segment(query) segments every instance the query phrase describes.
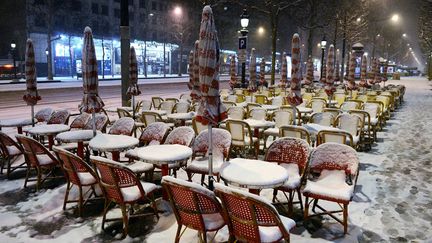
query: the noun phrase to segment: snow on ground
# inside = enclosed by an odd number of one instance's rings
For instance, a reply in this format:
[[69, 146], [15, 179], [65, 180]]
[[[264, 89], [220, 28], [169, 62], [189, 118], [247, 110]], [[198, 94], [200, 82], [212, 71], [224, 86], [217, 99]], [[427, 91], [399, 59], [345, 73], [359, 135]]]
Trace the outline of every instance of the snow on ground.
[[[353, 201], [349, 207], [349, 233], [344, 236], [342, 226], [328, 217], [314, 219], [304, 223], [298, 209], [294, 217], [297, 221], [297, 227], [291, 231], [291, 242], [432, 242], [432, 180], [431, 157], [432, 117], [432, 95], [430, 83], [422, 78], [407, 78], [397, 82], [404, 84], [407, 88], [403, 105], [393, 114], [383, 131], [378, 133], [379, 142], [373, 146], [371, 151], [359, 152], [360, 164], [360, 174]], [[101, 232], [101, 215], [104, 202], [100, 202], [86, 206], [84, 216], [78, 217], [76, 207], [72, 204], [68, 206], [66, 212], [62, 210], [65, 187], [64, 183], [51, 184], [35, 193], [34, 186], [23, 190], [25, 173], [17, 172], [10, 181], [0, 174], [0, 242], [97, 242], [114, 241], [119, 235]], [[131, 235], [121, 242], [147, 242], [152, 243], [173, 242], [177, 226], [174, 215], [168, 211], [160, 215], [159, 221], [152, 217], [146, 217], [131, 225]], [[198, 238], [194, 230], [186, 230], [180, 242], [198, 242]], [[215, 238], [216, 242], [227, 241], [227, 231], [225, 227]], [[262, 190], [261, 194], [271, 200], [272, 190]], [[186, 174], [181, 171], [177, 174], [181, 178], [186, 178]], [[167, 205], [159, 202], [159, 207], [167, 209]], [[194, 180], [198, 181], [200, 176], [195, 176]], [[326, 202], [325, 206], [333, 206]]]

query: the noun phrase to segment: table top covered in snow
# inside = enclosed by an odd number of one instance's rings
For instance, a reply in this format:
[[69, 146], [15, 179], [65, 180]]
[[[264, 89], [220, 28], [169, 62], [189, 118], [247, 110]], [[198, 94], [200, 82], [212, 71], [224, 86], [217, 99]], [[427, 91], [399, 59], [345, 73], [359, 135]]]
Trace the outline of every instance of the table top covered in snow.
[[[80, 142], [87, 141], [91, 140], [94, 136], [93, 135], [93, 130], [74, 130], [72, 131], [68, 131], [60, 133], [56, 136], [56, 140], [63, 142], [68, 143]], [[99, 130], [98, 133], [100, 134]]]
[[53, 135], [70, 130], [70, 128], [68, 125], [60, 124], [46, 124], [42, 125], [36, 126], [28, 130], [28, 133], [36, 135]]
[[304, 126], [309, 132], [310, 133], [315, 135], [319, 133], [320, 131], [325, 130], [338, 131], [342, 131], [341, 129], [329, 126], [326, 126], [318, 124], [313, 123], [309, 123], [307, 124], [303, 124], [303, 128]]
[[286, 170], [282, 167], [276, 164], [268, 162], [257, 160], [246, 159], [240, 158], [235, 158], [225, 163], [221, 169], [220, 174], [222, 179], [229, 184], [240, 187], [244, 188], [253, 189], [261, 189], [274, 188], [283, 185], [288, 179], [288, 174]]
[[246, 119], [242, 121], [244, 121], [249, 124], [249, 125], [252, 129], [257, 128], [264, 128], [273, 127], [275, 124], [275, 122], [268, 121], [264, 120], [250, 119]]
[[124, 135], [102, 134], [98, 134], [97, 136], [90, 140], [89, 145], [91, 149], [96, 150], [102, 152], [107, 152], [122, 151], [130, 149], [135, 147], [139, 144], [139, 140], [136, 138], [129, 136]]
[[[4, 119], [0, 120], [0, 127], [20, 127], [25, 126], [32, 125], [32, 120], [30, 119], [23, 118], [20, 118], [16, 119]], [[37, 121], [35, 118], [34, 120], [35, 124]]]
[[279, 107], [280, 106], [274, 105], [262, 105], [261, 107], [269, 111], [273, 110], [277, 110]]
[[178, 120], [188, 120], [192, 119], [195, 115], [195, 113], [193, 112], [189, 112], [187, 113], [176, 113], [168, 114], [167, 117], [171, 119]]
[[139, 148], [135, 149], [138, 157], [143, 161], [150, 163], [162, 165], [160, 164], [169, 164], [184, 160], [189, 158], [192, 154], [192, 149], [187, 146], [175, 144], [163, 144], [161, 145], [153, 145]]
[[166, 115], [167, 113], [167, 111], [163, 110], [142, 110], [142, 112], [152, 112], [157, 113], [162, 116]]
[[313, 112], [312, 108], [310, 108], [302, 106], [298, 106], [296, 107], [300, 113], [311, 113]]

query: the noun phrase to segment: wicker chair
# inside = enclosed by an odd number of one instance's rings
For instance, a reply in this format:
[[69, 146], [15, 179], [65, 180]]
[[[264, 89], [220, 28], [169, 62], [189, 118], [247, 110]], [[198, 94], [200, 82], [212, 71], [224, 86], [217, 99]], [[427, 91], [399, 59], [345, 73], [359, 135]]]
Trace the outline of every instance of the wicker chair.
[[330, 112], [321, 112], [319, 113], [315, 113], [311, 115], [310, 122], [312, 123], [319, 124], [325, 126], [333, 126], [335, 118], [333, 114]]
[[[209, 170], [208, 163], [208, 151], [209, 147], [208, 134], [208, 130], [204, 130], [197, 136], [192, 147], [193, 149], [192, 161], [186, 168], [187, 175], [190, 182], [194, 174], [201, 174], [201, 184], [204, 184], [205, 175], [208, 175]], [[218, 128], [212, 128], [213, 156], [213, 174], [217, 176], [217, 180], [219, 181], [219, 172], [222, 165], [228, 159], [231, 143], [231, 134], [226, 130]]]
[[200, 122], [196, 121], [196, 117], [193, 117], [192, 120], [192, 127], [194, 130], [196, 135], [200, 134], [203, 131], [209, 128], [208, 127], [207, 125], [204, 125]]
[[354, 142], [353, 137], [349, 132], [345, 131], [324, 130], [322, 130], [318, 132], [317, 137], [317, 146], [321, 144], [331, 142], [341, 144], [347, 144], [352, 147], [354, 147]]
[[173, 111], [173, 109], [176, 103], [174, 101], [170, 100], [163, 101], [160, 105], [160, 110], [162, 110], [166, 111], [167, 114], [171, 114]]
[[293, 211], [294, 198], [296, 191], [299, 201], [295, 203], [299, 203], [302, 211], [303, 207], [300, 189], [302, 185], [303, 177], [305, 173], [311, 150], [309, 144], [305, 141], [299, 138], [290, 138], [286, 137], [284, 138], [280, 138], [274, 141], [267, 150], [264, 160], [270, 162], [275, 162], [277, 163], [286, 169], [289, 175], [288, 180], [281, 186], [275, 189], [273, 195], [273, 202], [277, 201], [277, 191], [281, 190], [286, 198], [288, 203], [288, 215], [292, 217]]
[[173, 108], [173, 113], [185, 113], [189, 112], [190, 108], [190, 103], [185, 101], [181, 101], [177, 103], [176, 103]]
[[236, 150], [240, 150], [241, 153], [242, 151], [245, 157], [248, 153], [248, 150], [253, 150], [254, 158], [257, 159], [259, 151], [259, 139], [253, 136], [253, 132], [250, 127], [248, 123], [240, 120], [226, 120], [226, 126], [229, 132], [231, 133], [232, 141], [230, 152]]
[[309, 144], [311, 145], [311, 141], [310, 134], [307, 129], [301, 126], [289, 125], [285, 125], [287, 126], [281, 126], [279, 129], [280, 132], [279, 137], [288, 137], [299, 138], [304, 140]]
[[[64, 176], [58, 176], [52, 175], [55, 173], [55, 169], [59, 168], [60, 164], [55, 156], [44, 146], [33, 138], [28, 137], [20, 135], [16, 135], [17, 140], [21, 144], [27, 165], [27, 171], [26, 178], [24, 184], [24, 188], [28, 187], [27, 186], [27, 182], [32, 181], [37, 181], [36, 190], [38, 191], [42, 184], [46, 179], [53, 179], [62, 177]], [[34, 169], [37, 173], [37, 179], [30, 178], [30, 174]], [[45, 177], [43, 177], [44, 171], [45, 172]]]
[[[97, 176], [91, 167], [86, 163], [79, 157], [63, 149], [54, 146], [53, 149], [56, 153], [62, 166], [65, 176], [67, 183], [63, 207], [65, 211], [67, 203], [78, 203], [79, 216], [83, 216], [82, 215], [83, 206], [90, 200], [94, 198], [97, 194], [95, 190], [95, 186], [98, 186], [98, 181]], [[73, 200], [69, 200], [69, 195], [70, 191], [74, 185], [78, 187], [79, 193], [78, 199]], [[83, 187], [88, 185], [89, 189], [83, 194]], [[84, 197], [90, 192], [90, 193], [85, 199]]]
[[141, 106], [142, 110], [150, 110], [152, 106], [152, 101], [148, 100], [142, 100], [141, 103], [142, 101], [141, 105], [142, 104]]
[[243, 107], [237, 106], [233, 106], [228, 108], [227, 112], [229, 119], [233, 119], [240, 120], [244, 119], [245, 113], [245, 111]]
[[135, 123], [133, 119], [129, 117], [122, 117], [114, 123], [111, 127], [109, 131], [109, 134], [120, 135], [132, 136], [133, 133], [135, 128]]
[[6, 165], [6, 171], [7, 178], [9, 178], [11, 173], [17, 169], [23, 168], [27, 169], [26, 163], [25, 161], [19, 164], [15, 164], [23, 153], [21, 146], [6, 134], [0, 131], [0, 157], [2, 161], [0, 172], [2, 174], [3, 174], [3, 170]]
[[99, 176], [99, 182], [105, 197], [105, 203], [102, 221], [102, 230], [105, 230], [105, 224], [106, 222], [119, 220], [120, 218], [107, 219], [107, 214], [112, 203], [119, 205], [122, 211], [123, 233], [123, 239], [127, 236], [128, 232], [129, 218], [143, 216], [147, 214], [133, 214], [133, 206], [138, 203], [145, 201], [150, 202], [154, 210], [153, 214], [158, 217], [156, 205], [153, 196], [154, 192], [160, 188], [153, 183], [141, 182], [133, 172], [120, 163], [101, 157], [91, 156], [92, 163], [96, 166]]
[[346, 101], [340, 105], [340, 109], [343, 111], [347, 111], [355, 109], [360, 109], [361, 107], [361, 102], [358, 102], [350, 100], [351, 101]]
[[280, 133], [280, 127], [288, 125], [291, 125], [293, 121], [292, 112], [291, 112], [284, 110], [278, 110], [273, 113], [272, 118], [273, 119], [275, 123], [275, 127], [273, 128], [269, 128], [264, 131], [264, 143], [266, 146], [267, 139], [269, 136], [273, 136], [274, 138], [279, 137]]
[[84, 112], [79, 115], [71, 122], [70, 127], [72, 129], [84, 129], [85, 126], [91, 118], [91, 115], [87, 113]]
[[70, 114], [71, 113], [67, 110], [63, 110], [65, 109], [61, 110], [58, 110], [53, 113], [52, 114], [47, 122], [47, 124], [65, 124], [67, 125], [69, 120]]
[[119, 118], [128, 117], [132, 118], [132, 115], [127, 109], [123, 108], [117, 108], [117, 113]]
[[225, 186], [219, 183], [216, 183], [215, 188], [216, 195], [220, 198], [223, 206], [224, 216], [228, 224], [230, 238], [229, 242], [239, 241], [242, 242], [256, 243], [265, 242], [279, 242], [283, 239], [288, 243], [290, 240], [289, 230], [293, 228], [296, 224], [292, 219], [279, 215], [276, 209], [270, 202], [263, 198], [245, 191]]
[[51, 116], [54, 112], [55, 111], [51, 108], [45, 108], [40, 110], [35, 113], [35, 120], [36, 118], [38, 122], [47, 122]]
[[260, 94], [256, 94], [255, 97], [255, 102], [262, 105], [269, 104], [269, 101], [267, 96]]
[[248, 115], [247, 117], [251, 119], [260, 120], [266, 120], [267, 118], [267, 113], [266, 109], [265, 109], [261, 107], [254, 107], [249, 110]]
[[232, 101], [222, 101], [222, 103], [227, 109], [231, 107], [236, 106], [236, 103]]
[[351, 134], [352, 138], [352, 144], [354, 148], [357, 148], [360, 141], [360, 136], [362, 132], [363, 128], [363, 124], [361, 119], [359, 116], [350, 114], [345, 114], [345, 113], [340, 115], [335, 119], [334, 126]]
[[[304, 218], [305, 220], [312, 216], [328, 215], [344, 226], [344, 233], [347, 234], [348, 224], [348, 205], [354, 195], [354, 189], [357, 181], [359, 169], [359, 160], [356, 151], [352, 148], [346, 145], [333, 143], [326, 143], [317, 147], [311, 156], [308, 176], [305, 187], [303, 189], [303, 194], [305, 197], [305, 205]], [[318, 200], [323, 200], [337, 203], [341, 208], [341, 210], [333, 211], [328, 211], [318, 204]], [[343, 219], [341, 220], [333, 214], [343, 212]], [[312, 202], [313, 204], [312, 210], [315, 214], [309, 216], [309, 207]], [[322, 211], [317, 214], [316, 208]]]
[[297, 120], [294, 120], [293, 107], [289, 105], [283, 105], [285, 106], [281, 106], [280, 109], [281, 110], [290, 112], [292, 116], [293, 123], [296, 122], [296, 125], [300, 125], [302, 124], [302, 120], [303, 118], [298, 108], [296, 106], [295, 109], [295, 119]]
[[178, 226], [176, 236], [174, 242], [179, 242], [182, 234], [182, 227], [190, 228], [199, 231], [200, 242], [207, 242], [207, 232], [212, 231], [216, 231], [215, 236], [220, 229], [227, 224], [222, 214], [222, 208], [214, 193], [207, 189], [194, 183], [167, 176], [162, 177], [162, 184], [168, 195]]
[[364, 111], [368, 112], [368, 113], [370, 117], [370, 125], [372, 130], [373, 136], [374, 141], [377, 141], [377, 130], [380, 129], [380, 110], [381, 108], [379, 103], [369, 103], [369, 102], [364, 104]]
[[161, 104], [164, 100], [163, 98], [159, 97], [152, 97], [151, 100], [152, 98], [152, 102], [154, 109], [159, 109]]
[[[105, 132], [106, 128], [109, 122], [108, 117], [108, 116], [102, 113], [95, 115], [95, 120], [96, 130], [100, 131]], [[91, 119], [90, 118], [84, 127], [84, 129], [93, 129], [93, 120]]]

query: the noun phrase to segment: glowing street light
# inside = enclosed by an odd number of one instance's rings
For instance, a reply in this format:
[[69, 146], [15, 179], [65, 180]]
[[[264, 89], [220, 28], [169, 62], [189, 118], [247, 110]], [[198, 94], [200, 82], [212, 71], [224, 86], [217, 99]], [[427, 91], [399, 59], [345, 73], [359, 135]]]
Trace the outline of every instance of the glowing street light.
[[397, 14], [393, 14], [391, 18], [391, 21], [396, 22], [400, 21], [399, 20], [399, 15]]
[[262, 26], [258, 28], [258, 34], [260, 35], [264, 34], [265, 30]]
[[402, 37], [406, 38], [404, 37], [407, 37], [407, 35], [408, 34], [404, 33], [403, 32]]
[[178, 17], [182, 15], [182, 8], [180, 6], [176, 6], [174, 9], [174, 15]]
[[361, 18], [359, 17], [355, 20], [358, 22], [362, 21], [361, 20]]

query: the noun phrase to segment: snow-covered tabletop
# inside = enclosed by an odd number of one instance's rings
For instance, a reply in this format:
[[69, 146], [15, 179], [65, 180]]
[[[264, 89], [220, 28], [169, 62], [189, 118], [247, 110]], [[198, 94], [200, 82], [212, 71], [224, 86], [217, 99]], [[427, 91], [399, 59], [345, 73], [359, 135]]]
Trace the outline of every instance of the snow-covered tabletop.
[[122, 135], [104, 134], [98, 134], [97, 136], [90, 140], [89, 145], [92, 150], [96, 150], [100, 152], [118, 152], [134, 148], [135, 147], [139, 144], [139, 140], [136, 138], [129, 136]]
[[152, 112], [157, 113], [162, 116], [166, 115], [167, 113], [167, 111], [163, 110], [142, 110], [142, 112]]
[[195, 116], [195, 112], [189, 112], [187, 113], [175, 113], [169, 114], [168, 113], [167, 118], [177, 120], [190, 120]]
[[[30, 119], [25, 119], [22, 118], [18, 119], [4, 119], [0, 120], [0, 127], [21, 127], [25, 126], [32, 125], [32, 120]], [[35, 118], [34, 120], [35, 124], [37, 121]]]
[[312, 108], [305, 107], [301, 106], [297, 106], [297, 110], [298, 109], [300, 113], [311, 113], [313, 112]]
[[276, 164], [258, 160], [245, 159], [241, 158], [235, 158], [225, 163], [221, 169], [220, 173], [221, 177], [226, 183], [239, 187], [251, 189], [261, 189], [274, 188], [283, 185], [288, 179], [288, 172], [282, 167]]
[[329, 126], [325, 126], [323, 125], [313, 123], [309, 123], [307, 124], [303, 124], [303, 128], [304, 126], [309, 132], [310, 133], [314, 135], [318, 134], [320, 131], [325, 130], [338, 131], [342, 131], [341, 129]]
[[239, 103], [236, 103], [236, 106], [242, 107], [246, 107], [248, 102], [243, 102]]
[[[93, 131], [91, 130], [72, 130], [74, 131], [69, 131], [60, 133], [56, 136], [56, 140], [67, 143], [72, 143], [77, 142], [88, 141], [92, 139], [93, 137]], [[99, 134], [100, 134], [99, 130], [98, 133]]]
[[268, 111], [276, 110], [280, 107], [279, 106], [275, 105], [262, 105], [261, 107], [267, 110]]
[[70, 128], [68, 125], [60, 124], [43, 124], [45, 125], [36, 126], [28, 130], [28, 133], [35, 135], [39, 135], [43, 136], [48, 135], [53, 135], [70, 130]]
[[175, 163], [189, 158], [192, 154], [192, 149], [186, 146], [175, 144], [164, 144], [160, 145], [153, 145], [139, 148], [135, 149], [138, 157], [143, 161], [150, 163], [161, 165], [166, 164], [164, 165]]
[[275, 122], [268, 121], [264, 120], [248, 119], [246, 119], [242, 121], [244, 121], [249, 124], [249, 125], [252, 129], [259, 128], [264, 128], [273, 127], [275, 124]]

